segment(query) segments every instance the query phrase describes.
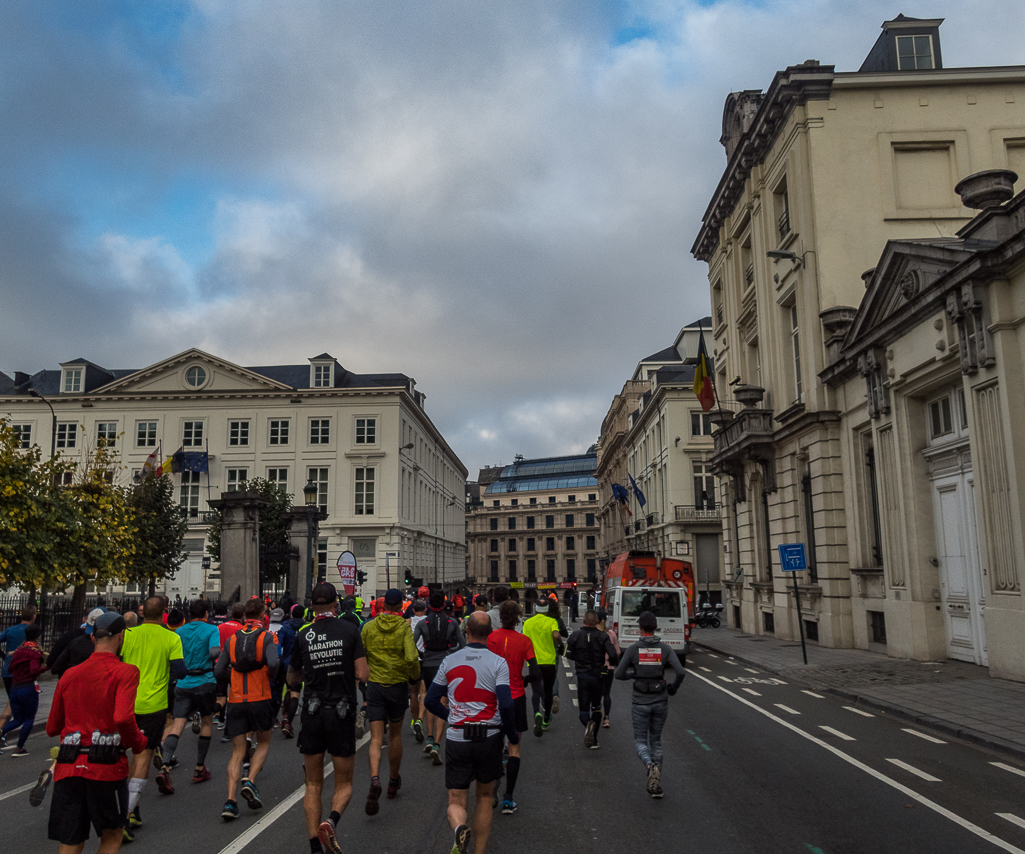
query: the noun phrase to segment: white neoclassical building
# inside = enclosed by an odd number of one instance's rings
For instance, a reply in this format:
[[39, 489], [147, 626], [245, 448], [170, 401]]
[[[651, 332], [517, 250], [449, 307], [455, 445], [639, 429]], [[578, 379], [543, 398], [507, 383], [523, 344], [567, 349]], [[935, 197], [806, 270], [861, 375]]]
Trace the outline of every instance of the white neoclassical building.
[[120, 475], [126, 483], [152, 458], [159, 464], [176, 452], [188, 455], [191, 469], [172, 473], [180, 503], [189, 512], [188, 559], [176, 579], [167, 581], [167, 592], [188, 598], [203, 592], [216, 597], [220, 586], [218, 568], [205, 558], [209, 510], [207, 502], [257, 476], [280, 484], [302, 506], [303, 488], [311, 479], [318, 487], [318, 505], [328, 516], [319, 526], [316, 557], [330, 580], [341, 551], [352, 550], [367, 576], [364, 595], [401, 585], [406, 570], [426, 583], [452, 584], [465, 578], [464, 502], [466, 469], [425, 412], [425, 396], [405, 374], [355, 374], [326, 353], [308, 360], [307, 364], [243, 367], [196, 349], [191, 349], [139, 370], [109, 369], [80, 358], [34, 373], [0, 374], [0, 417], [10, 418], [25, 447], [35, 444], [81, 464], [101, 440], [115, 445], [125, 468]]

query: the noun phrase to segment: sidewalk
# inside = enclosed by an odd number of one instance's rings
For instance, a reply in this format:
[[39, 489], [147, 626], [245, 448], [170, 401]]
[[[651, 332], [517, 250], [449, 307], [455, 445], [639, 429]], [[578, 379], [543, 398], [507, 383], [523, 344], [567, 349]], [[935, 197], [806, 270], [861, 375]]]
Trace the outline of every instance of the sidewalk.
[[830, 649], [807, 643], [808, 666], [803, 665], [800, 641], [781, 640], [767, 635], [752, 635], [724, 627], [717, 629], [693, 629], [693, 645], [737, 658], [780, 676], [873, 707], [977, 744], [1025, 759], [1025, 684], [990, 677], [986, 668], [953, 660], [923, 662], [892, 658], [878, 653], [855, 649]]

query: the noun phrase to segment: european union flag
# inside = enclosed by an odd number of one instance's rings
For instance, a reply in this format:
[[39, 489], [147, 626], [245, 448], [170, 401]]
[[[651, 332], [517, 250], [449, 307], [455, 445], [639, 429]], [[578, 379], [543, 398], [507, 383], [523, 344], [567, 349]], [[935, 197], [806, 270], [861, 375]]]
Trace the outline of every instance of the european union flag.
[[204, 451], [200, 452], [186, 452], [179, 450], [174, 456], [177, 471], [202, 472], [209, 472], [209, 461], [208, 452]]
[[644, 507], [646, 503], [646, 500], [644, 495], [637, 485], [632, 475], [628, 475], [632, 489], [637, 499], [640, 506]]

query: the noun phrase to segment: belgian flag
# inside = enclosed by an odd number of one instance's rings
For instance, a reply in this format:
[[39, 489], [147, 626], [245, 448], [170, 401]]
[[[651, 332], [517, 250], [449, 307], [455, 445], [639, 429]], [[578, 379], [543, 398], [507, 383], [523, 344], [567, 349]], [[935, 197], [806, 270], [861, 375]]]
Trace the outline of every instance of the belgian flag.
[[715, 403], [715, 394], [703, 334], [700, 338], [698, 356], [694, 379], [693, 390], [704, 411], [710, 410]]

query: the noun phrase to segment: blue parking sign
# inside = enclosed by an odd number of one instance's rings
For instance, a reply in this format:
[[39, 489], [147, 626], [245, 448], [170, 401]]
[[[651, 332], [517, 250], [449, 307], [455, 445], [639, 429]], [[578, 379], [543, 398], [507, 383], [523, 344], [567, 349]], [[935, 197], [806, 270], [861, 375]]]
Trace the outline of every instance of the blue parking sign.
[[781, 563], [781, 569], [785, 572], [793, 572], [807, 570], [807, 559], [804, 543], [796, 543], [794, 544], [782, 544], [778, 546]]

